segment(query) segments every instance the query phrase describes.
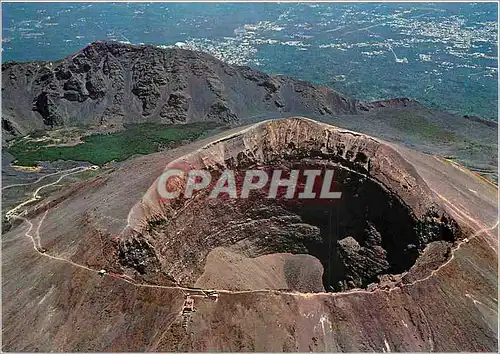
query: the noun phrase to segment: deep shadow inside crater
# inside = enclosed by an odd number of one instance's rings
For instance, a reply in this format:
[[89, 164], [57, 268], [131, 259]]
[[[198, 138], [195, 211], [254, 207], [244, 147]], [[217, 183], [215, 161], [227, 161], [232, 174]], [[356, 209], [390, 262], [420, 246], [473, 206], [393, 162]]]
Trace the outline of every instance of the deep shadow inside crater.
[[[302, 237], [295, 232], [290, 233], [294, 243], [302, 244], [307, 253], [318, 258], [324, 267], [323, 284], [326, 291], [343, 291], [355, 288], [366, 288], [369, 284], [378, 282], [383, 275], [397, 275], [409, 270], [415, 263], [420, 253], [429, 242], [441, 240], [454, 242], [453, 226], [448, 225], [449, 219], [440, 220], [435, 210], [430, 207], [424, 220], [418, 220], [410, 209], [395, 193], [367, 175], [338, 163], [324, 160], [302, 159], [298, 161], [275, 163], [271, 168], [284, 170], [325, 169], [334, 170], [334, 178], [331, 190], [341, 192], [341, 199], [324, 200], [291, 198], [266, 199], [264, 195], [251, 199], [257, 204], [274, 203], [290, 213], [299, 217], [301, 222], [319, 228], [319, 237], [311, 237], [307, 234]], [[277, 251], [294, 253], [298, 245], [291, 246], [289, 242], [285, 242], [281, 245], [275, 245]], [[269, 209], [263, 208], [264, 214], [269, 213]], [[264, 219], [270, 215], [261, 215]]]
[[365, 286], [378, 281], [379, 276], [385, 274], [399, 274], [409, 270], [426, 244], [432, 240], [448, 238], [444, 229], [439, 227], [438, 234], [434, 234], [430, 237], [424, 237], [421, 223], [417, 220], [411, 211], [396, 195], [365, 175], [339, 165], [331, 165], [327, 168], [335, 170], [333, 190], [343, 192], [339, 200], [323, 201], [319, 200], [305, 201], [298, 199], [291, 201], [278, 201], [286, 208], [295, 214], [300, 216], [303, 222], [318, 227], [320, 231], [320, 239], [306, 242], [307, 252], [320, 260], [324, 267], [323, 284], [326, 291], [342, 291]]
[[[122, 264], [136, 268], [141, 274], [159, 272], [166, 273], [179, 284], [191, 287], [205, 270], [206, 256], [218, 246], [251, 258], [278, 253], [309, 254], [317, 258], [323, 266], [323, 286], [326, 291], [344, 291], [356, 288], [364, 288], [390, 275], [398, 275], [410, 269], [428, 243], [441, 240], [453, 242], [457, 233], [454, 222], [430, 205], [425, 216], [417, 218], [413, 212], [397, 194], [363, 172], [340, 162], [322, 158], [323, 157], [276, 160], [266, 166], [271, 170], [311, 169], [334, 170], [333, 185], [331, 189], [342, 193], [341, 198], [332, 200], [268, 198], [266, 189], [252, 191], [248, 199], [206, 198], [210, 190], [198, 192], [196, 203], [179, 204], [183, 212], [176, 212], [174, 217], [160, 223], [153, 221], [148, 231], [141, 236], [149, 241], [131, 241], [121, 247], [120, 256]], [[245, 170], [255, 168], [255, 164], [239, 164], [236, 182], [242, 184]], [[147, 243], [147, 257], [137, 249]], [[220, 173], [213, 170], [214, 178]]]
[[300, 217], [302, 222], [319, 228], [319, 237], [299, 237], [308, 253], [319, 259], [324, 267], [323, 284], [326, 291], [341, 291], [360, 287], [364, 288], [371, 283], [378, 281], [380, 276], [386, 274], [400, 274], [410, 269], [417, 259], [420, 253], [429, 242], [440, 240], [452, 242], [455, 238], [451, 227], [447, 224], [450, 220], [439, 220], [434, 210], [429, 209], [426, 220], [418, 220], [408, 206], [395, 194], [377, 181], [362, 173], [336, 163], [305, 159], [295, 162], [286, 162], [275, 165], [282, 169], [334, 169], [334, 178], [332, 190], [342, 192], [340, 199], [324, 200], [319, 199], [307, 200], [295, 198], [289, 200], [281, 198], [267, 202], [278, 204], [288, 211]]

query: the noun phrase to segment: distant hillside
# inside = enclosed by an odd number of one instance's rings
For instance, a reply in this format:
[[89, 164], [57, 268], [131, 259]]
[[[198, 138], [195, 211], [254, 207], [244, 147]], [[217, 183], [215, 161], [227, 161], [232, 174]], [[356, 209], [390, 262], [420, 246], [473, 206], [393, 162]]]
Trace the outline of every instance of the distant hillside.
[[497, 122], [473, 116], [462, 116], [427, 108], [413, 99], [397, 98], [373, 102], [365, 102], [345, 97], [329, 88], [283, 76], [272, 76], [248, 67], [229, 65], [205, 53], [174, 48], [170, 49], [100, 41], [93, 43], [74, 54], [56, 62], [33, 62], [21, 63], [9, 62], [2, 65], [2, 142], [38, 130], [46, 130], [65, 126], [90, 125], [105, 128], [121, 128], [124, 124], [144, 122], [166, 124], [212, 121], [233, 125], [247, 124], [269, 118], [301, 115], [405, 145], [425, 152], [453, 158], [496, 181], [497, 172]]
[[94, 42], [77, 53], [55, 62], [6, 63], [2, 65], [3, 88], [2, 127], [8, 137], [25, 134], [33, 130], [50, 128], [78, 123], [100, 125], [120, 125], [124, 123], [143, 122], [177, 123], [210, 120], [232, 123], [238, 123], [240, 118], [271, 113], [301, 113], [316, 116], [337, 113], [354, 113], [363, 105], [357, 101], [346, 98], [330, 89], [283, 76], [271, 76], [249, 68], [228, 65], [207, 54], [179, 49], [162, 49], [151, 46], [137, 46], [112, 42]]

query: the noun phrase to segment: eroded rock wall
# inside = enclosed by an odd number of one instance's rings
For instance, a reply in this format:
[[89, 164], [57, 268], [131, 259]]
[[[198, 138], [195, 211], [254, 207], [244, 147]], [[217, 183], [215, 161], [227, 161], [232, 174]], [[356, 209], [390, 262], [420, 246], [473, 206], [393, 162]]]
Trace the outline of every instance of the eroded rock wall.
[[[266, 198], [265, 191], [258, 191], [248, 199], [209, 199], [207, 191], [200, 191], [191, 198], [163, 199], [158, 192], [159, 178], [129, 214], [131, 233], [123, 248], [145, 238], [155, 251], [155, 262], [149, 262], [149, 272], [165, 271], [181, 283], [192, 284], [208, 269], [205, 262], [210, 251], [218, 247], [225, 247], [246, 257], [253, 258], [268, 254], [309, 254], [319, 259], [324, 268], [323, 285], [328, 290], [338, 291], [366, 286], [379, 280], [383, 274], [401, 274], [410, 269], [429, 242], [443, 240], [453, 243], [460, 233], [457, 223], [433, 200], [431, 191], [409, 163], [387, 143], [370, 137], [301, 118], [268, 121], [254, 125], [234, 135], [225, 137], [168, 164], [166, 169], [180, 169], [187, 172], [191, 169], [208, 169], [216, 178], [224, 168], [239, 171], [265, 166], [285, 170], [304, 168], [327, 168], [335, 171], [335, 188], [343, 193], [339, 201], [305, 203], [299, 200], [272, 200]], [[185, 179], [169, 179], [169, 188], [184, 190]]]

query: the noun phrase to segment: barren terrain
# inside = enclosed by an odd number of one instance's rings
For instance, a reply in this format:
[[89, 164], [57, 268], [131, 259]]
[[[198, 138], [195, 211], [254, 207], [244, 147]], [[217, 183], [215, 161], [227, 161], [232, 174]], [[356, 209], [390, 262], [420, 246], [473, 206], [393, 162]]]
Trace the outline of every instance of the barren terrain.
[[[7, 214], [13, 221], [13, 228], [2, 236], [3, 351], [497, 351], [497, 204], [498, 188], [489, 181], [454, 162], [359, 133], [302, 118], [289, 118], [253, 124], [178, 148], [127, 160], [116, 168], [39, 197], [42, 190], [91, 167], [60, 172], [54, 180], [42, 182], [28, 195], [30, 200]], [[289, 168], [293, 164], [331, 167], [336, 171], [338, 185], [345, 198], [335, 205], [308, 206], [266, 201], [260, 198], [228, 202], [215, 201], [212, 206], [202, 193], [176, 204], [165, 203], [157, 195], [155, 182], [166, 167], [191, 165], [215, 170], [228, 167], [247, 168], [261, 164]], [[325, 214], [340, 216], [332, 221], [335, 228], [325, 228]], [[334, 244], [327, 245], [326, 231], [335, 229]]]

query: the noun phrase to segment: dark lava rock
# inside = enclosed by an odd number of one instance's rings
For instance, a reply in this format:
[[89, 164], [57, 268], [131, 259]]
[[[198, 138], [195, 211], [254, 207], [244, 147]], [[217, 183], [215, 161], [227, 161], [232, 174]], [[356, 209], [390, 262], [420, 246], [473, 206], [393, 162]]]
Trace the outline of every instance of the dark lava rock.
[[3, 141], [38, 130], [50, 129], [72, 124], [97, 125], [119, 128], [128, 123], [151, 122], [173, 124], [212, 120], [232, 125], [248, 124], [268, 118], [302, 115], [342, 127], [358, 131], [429, 153], [452, 157], [493, 181], [497, 182], [497, 122], [472, 116], [461, 116], [429, 109], [409, 98], [397, 98], [373, 102], [365, 102], [348, 98], [329, 88], [281, 75], [272, 76], [245, 66], [232, 66], [204, 53], [175, 48], [163, 49], [145, 45], [132, 45], [113, 42], [96, 41], [76, 53], [55, 62], [32, 62], [20, 63], [10, 62], [2, 64], [2, 119]]
[[119, 260], [121, 264], [136, 269], [140, 274], [144, 274], [147, 271], [156, 271], [159, 267], [159, 263], [153, 248], [149, 244], [148, 242], [143, 239], [136, 239], [134, 238], [122, 244], [122, 246], [119, 251]]
[[[66, 124], [58, 112], [63, 112], [75, 121], [86, 124], [110, 124], [121, 125], [125, 123], [151, 121], [155, 122], [172, 123], [212, 120], [228, 123], [237, 123], [245, 117], [283, 112], [310, 114], [354, 113], [357, 101], [345, 98], [331, 90], [327, 92], [313, 84], [282, 77], [273, 77], [247, 67], [230, 66], [207, 54], [179, 49], [164, 49], [143, 45], [138, 46], [111, 42], [97, 41], [76, 53], [57, 62], [15, 63], [2, 64], [3, 94], [3, 106], [12, 109], [7, 119], [11, 122], [22, 122], [20, 134], [26, 134], [41, 127], [50, 128]], [[35, 102], [33, 107], [25, 102]]]

